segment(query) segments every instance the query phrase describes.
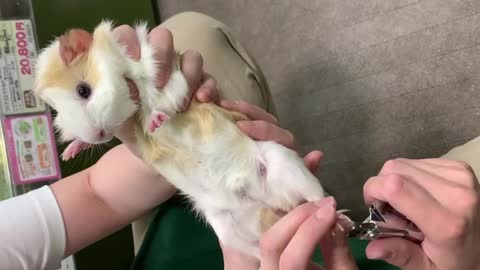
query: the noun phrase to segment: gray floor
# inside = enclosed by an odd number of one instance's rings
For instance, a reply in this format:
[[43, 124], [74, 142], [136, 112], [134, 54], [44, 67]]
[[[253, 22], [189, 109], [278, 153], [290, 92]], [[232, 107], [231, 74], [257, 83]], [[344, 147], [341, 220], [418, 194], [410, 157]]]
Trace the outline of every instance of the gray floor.
[[163, 19], [182, 11], [190, 10], [203, 12], [226, 23], [258, 60], [266, 75], [272, 89], [282, 125], [294, 133], [303, 152], [314, 149], [325, 151], [326, 158], [318, 177], [337, 198], [341, 207], [353, 209], [355, 216], [364, 213], [362, 187], [365, 180], [377, 172], [384, 161], [392, 157], [436, 157], [446, 152], [453, 146], [480, 135], [480, 96], [478, 76], [480, 72], [480, 0], [299, 0], [295, 1], [263, 0], [158, 0], [160, 12]]

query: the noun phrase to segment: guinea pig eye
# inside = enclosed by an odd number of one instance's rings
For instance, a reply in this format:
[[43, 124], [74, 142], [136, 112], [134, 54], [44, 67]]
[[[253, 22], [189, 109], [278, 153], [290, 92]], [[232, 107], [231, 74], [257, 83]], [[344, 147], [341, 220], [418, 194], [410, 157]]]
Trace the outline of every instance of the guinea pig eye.
[[82, 83], [77, 86], [77, 92], [79, 96], [85, 99], [88, 99], [91, 93], [91, 89], [90, 86], [84, 83]]

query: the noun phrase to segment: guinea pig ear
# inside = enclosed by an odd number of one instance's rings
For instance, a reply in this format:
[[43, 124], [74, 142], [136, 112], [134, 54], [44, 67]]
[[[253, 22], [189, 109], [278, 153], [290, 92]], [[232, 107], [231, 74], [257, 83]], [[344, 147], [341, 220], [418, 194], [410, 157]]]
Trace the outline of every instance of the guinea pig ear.
[[76, 57], [88, 50], [93, 40], [92, 35], [88, 32], [84, 30], [80, 29], [74, 29], [70, 30], [59, 38], [59, 43], [60, 55], [62, 60], [64, 64], [68, 66]]

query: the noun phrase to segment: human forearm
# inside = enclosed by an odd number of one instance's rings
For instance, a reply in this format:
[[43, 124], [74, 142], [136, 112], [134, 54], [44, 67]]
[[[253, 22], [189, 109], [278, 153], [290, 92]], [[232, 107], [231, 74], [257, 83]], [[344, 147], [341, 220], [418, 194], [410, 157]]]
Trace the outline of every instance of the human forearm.
[[69, 255], [115, 232], [133, 221], [170, 197], [174, 194], [175, 189], [128, 151], [125, 146], [121, 145], [109, 151], [92, 167], [54, 183], [51, 188], [61, 209], [66, 231], [66, 245], [65, 254]]

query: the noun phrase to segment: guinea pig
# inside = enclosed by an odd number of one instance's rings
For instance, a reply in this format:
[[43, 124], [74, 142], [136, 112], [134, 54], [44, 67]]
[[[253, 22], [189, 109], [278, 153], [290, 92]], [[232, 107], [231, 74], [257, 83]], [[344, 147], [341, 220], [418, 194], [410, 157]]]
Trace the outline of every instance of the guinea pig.
[[101, 144], [111, 140], [128, 119], [135, 118], [135, 137], [141, 158], [180, 190], [192, 203], [194, 209], [212, 228], [222, 243], [259, 258], [259, 240], [264, 232], [288, 212], [303, 202], [313, 202], [324, 198], [326, 194], [321, 184], [305, 165], [303, 160], [296, 152], [273, 141], [255, 141], [242, 132], [234, 123], [239, 119], [247, 119], [244, 115], [226, 110], [212, 103], [198, 103], [194, 99], [186, 112], [178, 113], [189, 93], [188, 86], [176, 59], [173, 64], [173, 72], [167, 85], [162, 89], [156, 89], [154, 82], [156, 66], [153, 49], [147, 42], [148, 29], [144, 23], [135, 27], [140, 46], [140, 59], [134, 61], [127, 55], [126, 46], [120, 43], [112, 31], [112, 23], [103, 20], [92, 33], [79, 29], [74, 29], [57, 38], [40, 52], [35, 67], [35, 86], [34, 93], [56, 110], [55, 126], [61, 133], [61, 140], [72, 141], [63, 154], [64, 159], [72, 158], [80, 151], [93, 144]]

